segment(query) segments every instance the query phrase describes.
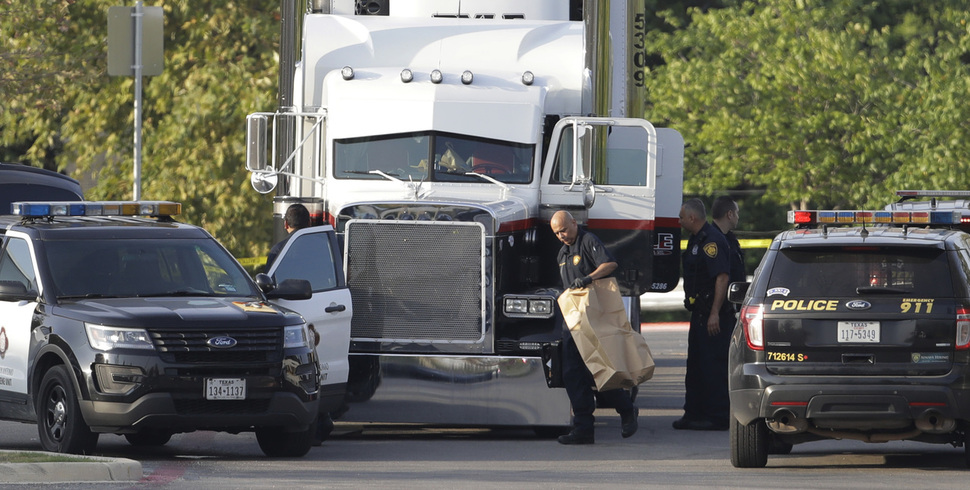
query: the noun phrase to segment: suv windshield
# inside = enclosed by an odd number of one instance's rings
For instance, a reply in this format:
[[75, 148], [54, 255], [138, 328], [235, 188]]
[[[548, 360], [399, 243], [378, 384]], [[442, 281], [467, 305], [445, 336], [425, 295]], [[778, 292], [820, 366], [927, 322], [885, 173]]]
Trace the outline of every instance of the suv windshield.
[[[394, 178], [409, 181], [466, 182], [488, 184], [486, 180], [465, 174], [471, 172], [487, 175], [503, 183], [529, 183], [532, 177], [534, 145], [517, 143], [436, 132], [423, 132], [385, 136], [344, 139], [335, 142], [335, 179], [385, 179], [382, 175], [370, 173], [376, 170]], [[430, 169], [428, 161], [434, 162]]]
[[794, 297], [825, 297], [876, 294], [918, 294], [922, 296], [942, 298], [955, 296], [944, 251], [932, 248], [862, 246], [830, 247], [785, 249], [778, 256], [773, 266], [767, 286], [768, 295], [779, 294]]
[[121, 239], [103, 240], [49, 240], [44, 244], [57, 298], [159, 296], [258, 296], [245, 271], [238, 266], [231, 256], [211, 240], [190, 239], [132, 240]]

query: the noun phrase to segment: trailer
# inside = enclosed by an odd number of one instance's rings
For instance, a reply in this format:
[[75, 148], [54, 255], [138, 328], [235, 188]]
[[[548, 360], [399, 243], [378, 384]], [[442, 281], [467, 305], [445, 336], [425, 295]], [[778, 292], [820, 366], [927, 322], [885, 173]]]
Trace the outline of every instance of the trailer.
[[255, 191], [274, 194], [276, 226], [290, 203], [304, 203], [315, 219], [336, 229], [353, 308], [349, 340], [324, 336], [321, 342], [349, 345], [345, 407], [337, 411], [343, 421], [491, 427], [528, 426], [540, 433], [555, 433], [570, 425], [570, 405], [559, 380], [558, 347], [564, 329], [555, 301], [562, 290], [555, 255], [561, 244], [548, 228], [553, 212], [568, 209], [581, 225], [599, 236], [618, 259], [617, 276], [634, 324], [639, 325], [639, 296], [644, 292], [668, 292], [678, 285], [684, 142], [678, 132], [643, 120], [644, 16], [642, 1], [392, 1], [316, 0], [299, 19], [294, 9], [283, 12], [279, 108], [251, 114], [247, 121], [247, 166]]

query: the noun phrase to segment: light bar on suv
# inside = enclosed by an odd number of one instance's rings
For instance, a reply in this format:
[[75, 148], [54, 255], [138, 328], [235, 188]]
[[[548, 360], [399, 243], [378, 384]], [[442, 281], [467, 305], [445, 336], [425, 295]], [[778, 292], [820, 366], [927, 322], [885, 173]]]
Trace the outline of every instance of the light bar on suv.
[[147, 216], [154, 217], [179, 215], [181, 211], [181, 204], [169, 201], [61, 201], [54, 202], [40, 201], [21, 201], [11, 203], [11, 214], [21, 216], [25, 218], [38, 218], [60, 216]]
[[938, 197], [961, 198], [966, 198], [970, 197], [970, 191], [964, 190], [897, 190], [896, 193], [897, 196], [909, 199], [916, 198], [934, 198]]
[[797, 225], [838, 224], [881, 224], [914, 225], [955, 225], [961, 223], [961, 213], [957, 211], [902, 211], [868, 210], [797, 210], [788, 212], [788, 222]]

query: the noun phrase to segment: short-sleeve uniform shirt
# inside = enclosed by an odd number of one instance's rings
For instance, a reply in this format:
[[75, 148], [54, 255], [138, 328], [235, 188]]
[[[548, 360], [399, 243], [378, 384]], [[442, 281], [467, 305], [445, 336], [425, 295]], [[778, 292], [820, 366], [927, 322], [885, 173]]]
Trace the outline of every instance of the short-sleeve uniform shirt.
[[730, 274], [731, 270], [730, 261], [730, 248], [724, 234], [710, 223], [706, 223], [695, 235], [691, 236], [682, 257], [684, 273], [684, 287], [686, 296], [690, 298], [695, 296], [713, 293], [717, 276], [721, 274]]
[[603, 263], [616, 261], [599, 238], [590, 233], [579, 230], [577, 237], [572, 245], [563, 244], [557, 256], [563, 287], [568, 289], [574, 280], [588, 275]]

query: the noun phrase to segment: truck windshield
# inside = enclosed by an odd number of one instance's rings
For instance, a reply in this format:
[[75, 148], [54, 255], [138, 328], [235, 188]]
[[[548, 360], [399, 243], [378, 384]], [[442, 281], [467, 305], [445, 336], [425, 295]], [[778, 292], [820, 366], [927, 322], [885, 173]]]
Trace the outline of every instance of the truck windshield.
[[425, 181], [478, 183], [488, 185], [488, 181], [465, 174], [473, 172], [487, 175], [503, 183], [530, 183], [533, 173], [534, 145], [516, 143], [437, 132], [423, 132], [336, 140], [334, 149], [335, 163], [334, 177], [340, 179], [386, 179], [381, 175], [371, 172], [376, 170], [395, 178], [407, 181]]
[[195, 239], [125, 239], [97, 240], [85, 239], [81, 240], [49, 240], [45, 242], [45, 248], [56, 293], [59, 299], [102, 297], [189, 296], [230, 296], [251, 297], [259, 296], [245, 272], [228, 253], [211, 241]]

